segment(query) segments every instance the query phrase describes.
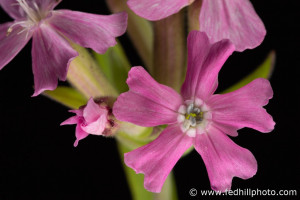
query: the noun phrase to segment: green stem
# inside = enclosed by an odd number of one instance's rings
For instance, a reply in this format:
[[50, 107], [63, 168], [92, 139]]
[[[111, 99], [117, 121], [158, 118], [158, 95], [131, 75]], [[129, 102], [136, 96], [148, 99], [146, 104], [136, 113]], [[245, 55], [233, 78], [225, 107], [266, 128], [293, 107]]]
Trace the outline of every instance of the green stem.
[[153, 31], [152, 26], [150, 22], [138, 16], [130, 9], [129, 8], [126, 3], [126, 0], [106, 0], [107, 4], [111, 11], [115, 13], [117, 12], [126, 11], [128, 14], [128, 23], [127, 32], [133, 44], [137, 50], [139, 55], [142, 59], [144, 63], [148, 70], [152, 73], [153, 69]]
[[178, 13], [170, 16], [170, 17], [154, 22], [154, 31], [155, 35], [154, 44], [154, 77], [157, 81], [161, 83], [170, 86], [179, 92], [184, 76], [185, 72], [186, 60], [186, 53], [184, 21], [184, 15], [182, 11]]
[[201, 8], [202, 2], [202, 0], [196, 0], [196, 1], [192, 3], [192, 4], [188, 6], [188, 25], [189, 31], [195, 30], [199, 30], [200, 25], [199, 22], [199, 16]]

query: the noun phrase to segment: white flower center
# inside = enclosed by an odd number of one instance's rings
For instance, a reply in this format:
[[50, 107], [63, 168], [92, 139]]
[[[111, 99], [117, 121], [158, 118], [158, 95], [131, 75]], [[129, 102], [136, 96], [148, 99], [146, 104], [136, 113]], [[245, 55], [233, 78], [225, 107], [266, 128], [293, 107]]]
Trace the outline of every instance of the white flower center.
[[201, 134], [205, 132], [205, 130], [210, 122], [212, 116], [210, 111], [206, 104], [200, 99], [195, 99], [194, 101], [190, 100], [185, 101], [185, 104], [180, 106], [179, 110], [178, 111], [178, 116], [177, 120], [181, 125], [181, 130], [189, 136], [191, 137], [195, 137], [197, 133]]
[[17, 2], [17, 4], [13, 5], [11, 6], [15, 6], [15, 5], [20, 6], [25, 13], [27, 18], [26, 20], [17, 21], [8, 28], [7, 32], [7, 36], [12, 32], [14, 27], [18, 25], [22, 27], [22, 30], [19, 31], [18, 34], [23, 33], [21, 32], [27, 31], [27, 32], [33, 27], [39, 23], [39, 22], [47, 16], [48, 12], [44, 11], [41, 10], [35, 1], [30, 2], [31, 4], [29, 5], [26, 0], [16, 0]]
[[27, 2], [25, 1], [27, 0], [17, 0], [18, 3], [21, 8], [23, 9], [27, 16], [28, 20], [32, 21], [34, 23], [38, 23], [43, 17], [40, 12], [40, 10], [38, 6], [35, 1], [32, 2], [33, 6], [34, 7], [29, 6]]

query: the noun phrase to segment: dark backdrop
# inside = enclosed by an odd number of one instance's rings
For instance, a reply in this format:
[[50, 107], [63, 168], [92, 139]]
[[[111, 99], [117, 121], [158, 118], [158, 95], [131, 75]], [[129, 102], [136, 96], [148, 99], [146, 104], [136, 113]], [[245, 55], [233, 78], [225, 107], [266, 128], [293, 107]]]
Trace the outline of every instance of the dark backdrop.
[[[33, 79], [31, 67], [31, 42], [0, 72], [0, 200], [23, 199], [131, 199], [130, 195], [122, 169], [121, 164], [114, 140], [95, 136], [90, 136], [81, 142], [77, 148], [73, 148], [75, 126], [58, 126], [61, 122], [70, 116], [66, 108], [42, 96], [32, 98], [33, 90]], [[254, 178], [247, 180], [233, 179], [232, 189], [240, 188], [263, 189], [297, 189], [300, 196], [299, 179], [299, 112], [299, 36], [298, 32], [300, 15], [298, 9], [300, 5], [297, 1], [261, 0], [252, 0], [254, 7], [264, 22], [268, 32], [263, 44], [254, 50], [248, 50], [242, 53], [235, 53], [229, 59], [221, 71], [219, 81], [219, 91], [233, 84], [260, 64], [271, 50], [275, 50], [277, 55], [276, 66], [271, 81], [274, 91], [274, 97], [266, 108], [277, 124], [273, 133], [265, 134], [246, 128], [241, 130], [239, 137], [232, 139], [238, 144], [250, 150], [255, 156], [258, 162], [258, 171]], [[188, 192], [192, 187], [198, 190], [210, 188], [206, 170], [200, 156], [195, 151], [180, 160], [175, 167], [175, 176], [180, 199], [198, 199], [206, 197], [190, 197]], [[87, 12], [105, 14], [109, 13], [103, 1], [99, 3], [93, 0], [79, 1], [69, 1], [65, 0], [57, 7]], [[120, 38], [133, 65], [142, 65], [141, 61], [137, 57], [126, 35]], [[0, 9], [0, 24], [11, 19]]]

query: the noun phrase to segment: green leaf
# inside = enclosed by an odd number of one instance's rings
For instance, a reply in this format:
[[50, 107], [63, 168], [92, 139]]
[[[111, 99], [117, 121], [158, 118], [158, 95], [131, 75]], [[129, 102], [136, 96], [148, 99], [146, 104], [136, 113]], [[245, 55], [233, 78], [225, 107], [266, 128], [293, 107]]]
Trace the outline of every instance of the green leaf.
[[234, 91], [246, 85], [252, 81], [257, 78], [264, 78], [269, 79], [271, 76], [274, 68], [276, 55], [275, 52], [276, 51], [271, 51], [265, 60], [257, 69], [240, 81], [224, 91], [221, 93], [226, 93]]
[[118, 143], [118, 147], [124, 170], [132, 196], [132, 200], [177, 200], [176, 186], [175, 185], [174, 178], [172, 172], [171, 172], [166, 180], [162, 189], [161, 193], [155, 194], [157, 193], [152, 193], [148, 191], [144, 188], [144, 175], [142, 174], [137, 174], [130, 168], [125, 165], [123, 161], [124, 159], [124, 153], [128, 152], [131, 150], [129, 148], [119, 142]]
[[98, 54], [94, 51], [94, 55], [98, 64], [108, 80], [120, 93], [127, 91], [128, 89], [126, 82], [128, 71], [129, 71], [131, 66], [122, 47], [120, 43], [118, 41], [118, 44], [113, 47], [109, 48], [105, 54]]
[[86, 104], [87, 100], [82, 94], [75, 89], [70, 87], [60, 86], [61, 87], [57, 87], [54, 91], [47, 91], [43, 92], [43, 95], [68, 107], [74, 109], [76, 109], [85, 104]]

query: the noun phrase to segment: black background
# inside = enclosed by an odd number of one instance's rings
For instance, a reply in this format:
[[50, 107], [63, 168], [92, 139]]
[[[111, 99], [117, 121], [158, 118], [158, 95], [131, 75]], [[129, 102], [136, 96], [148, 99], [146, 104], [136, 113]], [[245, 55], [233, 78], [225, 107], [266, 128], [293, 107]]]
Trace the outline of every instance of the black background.
[[[70, 116], [66, 108], [42, 96], [32, 98], [33, 90], [33, 77], [31, 67], [31, 41], [0, 73], [0, 200], [23, 199], [131, 199], [119, 157], [114, 140], [95, 136], [90, 136], [80, 142], [77, 148], [73, 148], [75, 126], [69, 126], [59, 127], [60, 123]], [[276, 65], [271, 81], [275, 95], [266, 108], [277, 124], [273, 133], [263, 134], [251, 129], [241, 129], [239, 137], [233, 139], [236, 143], [250, 150], [255, 156], [258, 162], [258, 172], [253, 178], [246, 180], [237, 178], [233, 179], [232, 189], [240, 188], [263, 189], [298, 189], [298, 199], [300, 194], [299, 157], [299, 78], [299, 25], [300, 15], [298, 9], [300, 5], [298, 1], [260, 0], [252, 0], [254, 7], [264, 22], [268, 32], [264, 41], [258, 48], [240, 53], [235, 53], [230, 57], [221, 71], [219, 79], [219, 92], [240, 79], [260, 64], [271, 50], [275, 50], [277, 55]], [[183, 158], [175, 166], [175, 177], [180, 199], [205, 199], [210, 197], [190, 197], [188, 192], [191, 188], [202, 189], [211, 189], [204, 164], [197, 152], [193, 151], [190, 155]], [[81, 1], [69, 1], [65, 0], [57, 7], [93, 13], [109, 14], [104, 2], [91, 0]], [[132, 65], [142, 65], [125, 34], [121, 39], [131, 61]], [[0, 24], [11, 20], [4, 11], [0, 10]]]

